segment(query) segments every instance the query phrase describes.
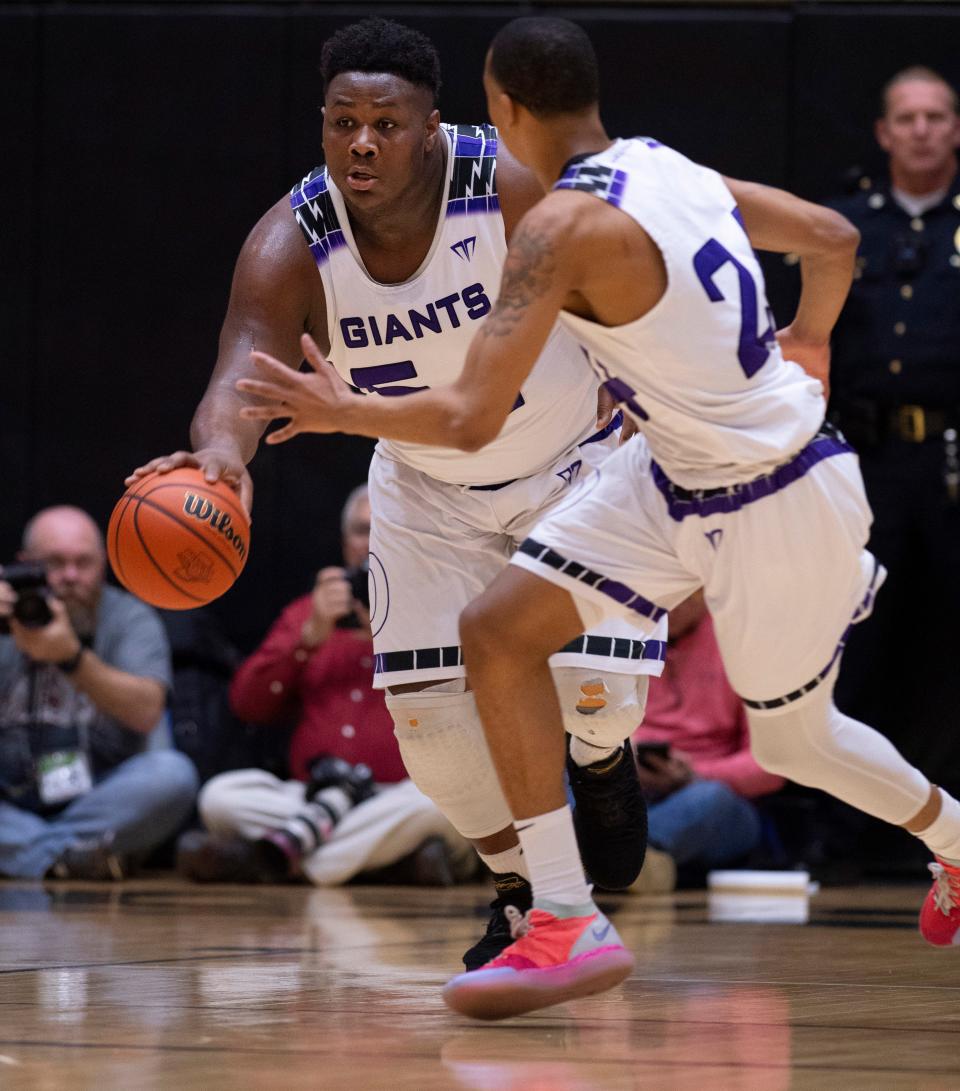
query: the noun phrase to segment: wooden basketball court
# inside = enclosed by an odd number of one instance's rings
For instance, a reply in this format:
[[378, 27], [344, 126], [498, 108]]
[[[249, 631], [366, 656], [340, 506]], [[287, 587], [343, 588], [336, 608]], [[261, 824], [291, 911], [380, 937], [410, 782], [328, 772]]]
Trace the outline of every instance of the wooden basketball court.
[[475, 1024], [446, 1010], [438, 990], [485, 924], [487, 892], [481, 885], [448, 891], [402, 888], [204, 887], [160, 877], [117, 885], [1, 883], [0, 888], [0, 1087], [52, 1089], [330, 1089], [552, 1091], [635, 1089], [960, 1089], [960, 952], [931, 950], [918, 937], [914, 920], [924, 887], [869, 887], [827, 890], [811, 898], [807, 924], [711, 922], [706, 892], [600, 898], [638, 957], [638, 971], [613, 993], [498, 1024]]

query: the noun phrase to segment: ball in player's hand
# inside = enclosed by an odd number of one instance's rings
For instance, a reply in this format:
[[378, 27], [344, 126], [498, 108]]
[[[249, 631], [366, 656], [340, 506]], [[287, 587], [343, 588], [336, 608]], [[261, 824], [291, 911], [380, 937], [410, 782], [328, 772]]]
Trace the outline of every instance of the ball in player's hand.
[[136, 481], [116, 504], [107, 529], [107, 551], [114, 573], [126, 589], [149, 604], [166, 609], [188, 609], [206, 604], [225, 593], [242, 572], [249, 552], [250, 521], [236, 493], [224, 481], [207, 482], [199, 469], [185, 466], [163, 474], [154, 472]]

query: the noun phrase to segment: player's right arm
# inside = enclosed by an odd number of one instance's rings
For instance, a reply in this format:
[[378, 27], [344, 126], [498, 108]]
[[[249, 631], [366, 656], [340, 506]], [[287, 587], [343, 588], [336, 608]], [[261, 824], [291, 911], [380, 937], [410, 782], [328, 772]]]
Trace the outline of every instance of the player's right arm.
[[250, 353], [262, 350], [296, 371], [302, 359], [299, 338], [307, 331], [322, 345], [327, 345], [326, 321], [321, 279], [285, 196], [257, 223], [245, 242], [236, 263], [227, 311], [220, 335], [217, 359], [208, 387], [195, 413], [190, 430], [193, 451], [180, 451], [156, 458], [135, 470], [127, 479], [128, 486], [151, 471], [164, 472], [183, 465], [198, 466], [210, 482], [221, 478], [236, 488], [248, 512], [252, 502], [252, 483], [245, 467], [255, 455], [265, 424], [241, 418], [238, 410], [250, 400], [236, 389], [237, 380], [255, 375]]

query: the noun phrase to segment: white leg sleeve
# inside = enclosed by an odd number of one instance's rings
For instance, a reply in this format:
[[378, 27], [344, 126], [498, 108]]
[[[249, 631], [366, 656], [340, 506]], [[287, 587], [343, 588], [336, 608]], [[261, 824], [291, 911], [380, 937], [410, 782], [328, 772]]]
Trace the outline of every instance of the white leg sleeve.
[[305, 785], [297, 781], [282, 781], [264, 770], [248, 769], [224, 773], [214, 777], [203, 786], [198, 799], [198, 809], [205, 826], [212, 832], [238, 835], [251, 840], [260, 837], [268, 829], [280, 827], [302, 810], [305, 794]]
[[795, 704], [776, 710], [757, 711], [748, 709], [752, 753], [762, 767], [804, 785], [818, 788], [875, 817], [900, 825], [912, 818], [928, 800], [931, 784], [919, 771], [909, 765], [889, 741], [875, 730], [841, 713], [833, 703], [832, 694], [835, 672], [810, 694]]
[[457, 833], [432, 802], [409, 779], [384, 787], [374, 796], [353, 808], [334, 829], [331, 839], [304, 860], [302, 870], [315, 885], [330, 886], [342, 884], [361, 872], [389, 865], [412, 852], [428, 837], [439, 836], [445, 840], [458, 862], [475, 856], [472, 845]]
[[643, 719], [648, 691], [648, 676], [598, 672], [576, 667], [559, 667], [552, 670], [560, 702], [565, 731], [600, 749], [612, 749], [620, 746], [636, 729]]
[[512, 825], [512, 816], [491, 758], [472, 692], [453, 693], [429, 690], [386, 695], [386, 703], [394, 720], [395, 732], [407, 771], [421, 792], [432, 800], [462, 836], [473, 839], [486, 837]]

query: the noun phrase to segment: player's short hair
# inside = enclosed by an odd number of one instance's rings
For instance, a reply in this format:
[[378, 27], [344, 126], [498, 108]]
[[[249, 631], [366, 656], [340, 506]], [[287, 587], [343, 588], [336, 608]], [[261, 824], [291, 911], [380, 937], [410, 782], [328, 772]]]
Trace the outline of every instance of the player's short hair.
[[895, 86], [905, 82], [914, 81], [922, 81], [940, 84], [946, 88], [949, 94], [952, 111], [956, 114], [960, 112], [960, 103], [956, 89], [939, 73], [930, 67], [921, 65], [914, 65], [903, 69], [894, 74], [883, 86], [880, 97], [878, 117], [883, 118], [887, 115], [889, 94]]
[[413, 85], [425, 88], [431, 93], [434, 107], [437, 102], [441, 81], [439, 56], [431, 41], [420, 32], [391, 20], [374, 17], [370, 17], [340, 29], [324, 42], [321, 54], [320, 70], [325, 94], [330, 83], [337, 75], [346, 72], [361, 72], [384, 73], [401, 77]]
[[599, 77], [597, 60], [592, 44], [583, 29], [566, 19], [547, 17], [524, 17], [511, 21], [497, 33], [490, 47], [490, 70], [499, 85], [509, 96], [536, 116], [549, 116], [568, 113], [581, 113], [597, 103], [599, 98]]

